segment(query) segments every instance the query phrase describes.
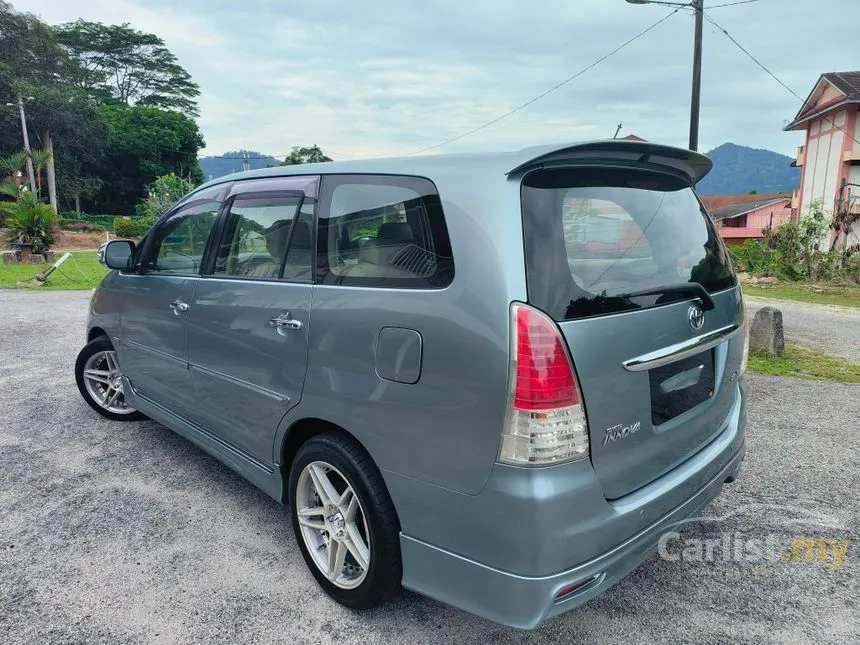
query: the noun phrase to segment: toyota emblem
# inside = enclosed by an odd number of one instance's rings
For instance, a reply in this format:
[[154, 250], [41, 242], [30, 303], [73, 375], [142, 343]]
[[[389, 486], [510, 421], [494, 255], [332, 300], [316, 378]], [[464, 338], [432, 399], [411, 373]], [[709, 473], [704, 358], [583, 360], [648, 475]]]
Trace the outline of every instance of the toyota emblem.
[[700, 330], [704, 326], [705, 316], [704, 312], [701, 307], [697, 305], [694, 305], [689, 308], [688, 315], [688, 320], [691, 327], [695, 330]]

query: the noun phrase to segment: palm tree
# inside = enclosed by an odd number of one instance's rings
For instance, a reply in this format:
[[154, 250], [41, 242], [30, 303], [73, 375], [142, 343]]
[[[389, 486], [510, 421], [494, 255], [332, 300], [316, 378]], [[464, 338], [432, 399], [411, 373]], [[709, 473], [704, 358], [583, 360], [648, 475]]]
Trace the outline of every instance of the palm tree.
[[5, 195], [16, 199], [16, 200], [20, 198], [20, 187], [17, 181], [12, 177], [7, 177], [0, 182], [0, 195]]
[[49, 150], [41, 149], [32, 149], [29, 154], [29, 156], [33, 164], [36, 177], [37, 189], [37, 196], [41, 194], [41, 171], [46, 168], [52, 159], [52, 155]]
[[20, 197], [20, 192], [21, 188], [19, 184], [18, 177], [25, 167], [27, 159], [27, 155], [26, 151], [22, 150], [6, 157], [0, 157], [0, 173], [8, 173], [9, 176], [4, 179], [0, 184], [0, 194], [8, 195], [17, 199]]

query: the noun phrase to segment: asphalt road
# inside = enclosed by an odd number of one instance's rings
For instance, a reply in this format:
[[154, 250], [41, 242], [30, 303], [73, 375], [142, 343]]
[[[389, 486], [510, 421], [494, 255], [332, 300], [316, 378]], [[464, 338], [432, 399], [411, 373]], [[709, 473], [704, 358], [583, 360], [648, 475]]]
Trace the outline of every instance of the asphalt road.
[[[402, 643], [860, 643], [860, 507], [857, 492], [860, 481], [860, 386], [841, 386], [750, 376], [747, 459], [742, 475], [708, 511], [723, 520], [690, 524], [682, 539], [693, 540], [725, 534], [742, 545], [711, 562], [695, 561], [694, 542], [673, 542], [667, 560], [656, 556], [603, 596], [531, 633], [510, 630], [407, 592], [382, 609], [354, 614], [326, 599], [306, 570], [291, 532], [285, 509], [183, 439], [151, 421], [119, 425], [98, 417], [79, 399], [71, 369], [82, 339], [87, 293], [0, 291], [0, 643]], [[852, 540], [841, 563], [753, 558], [750, 538], [764, 539], [771, 534], [785, 548], [793, 535]], [[682, 545], [691, 551], [688, 558], [679, 557]]]
[[795, 301], [746, 296], [745, 300], [749, 311], [753, 313], [763, 306], [772, 306], [782, 311], [783, 315], [784, 334], [786, 341], [811, 349], [842, 357], [856, 363], [860, 363], [860, 308], [820, 305]]

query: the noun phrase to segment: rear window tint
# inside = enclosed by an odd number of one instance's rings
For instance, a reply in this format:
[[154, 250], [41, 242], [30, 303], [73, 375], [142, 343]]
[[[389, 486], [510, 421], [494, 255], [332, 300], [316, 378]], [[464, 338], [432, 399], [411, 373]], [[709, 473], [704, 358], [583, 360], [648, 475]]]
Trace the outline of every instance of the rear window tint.
[[332, 285], [413, 288], [443, 288], [453, 280], [454, 268], [450, 241], [439, 197], [433, 184], [428, 180], [416, 177], [347, 175], [324, 178], [321, 199], [323, 205], [319, 222], [317, 274], [319, 283]]
[[735, 285], [727, 252], [690, 186], [671, 175], [628, 169], [557, 169], [538, 171], [525, 177], [522, 186], [522, 208], [529, 301], [558, 320], [567, 320], [662, 305], [689, 298], [689, 294], [665, 293], [637, 296], [636, 292], [695, 281], [712, 293]]

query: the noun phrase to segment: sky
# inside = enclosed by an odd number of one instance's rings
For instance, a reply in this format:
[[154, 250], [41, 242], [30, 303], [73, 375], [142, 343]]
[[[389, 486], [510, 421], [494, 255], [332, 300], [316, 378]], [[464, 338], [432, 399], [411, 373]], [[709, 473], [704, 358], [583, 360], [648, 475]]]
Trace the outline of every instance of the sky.
[[[199, 123], [207, 144], [201, 154], [219, 154], [239, 148], [282, 156], [294, 146], [316, 144], [336, 160], [417, 153], [487, 123], [587, 67], [674, 10], [663, 6], [629, 4], [623, 0], [242, 0], [12, 0], [16, 10], [33, 12], [52, 25], [80, 18], [112, 24], [129, 22], [134, 28], [159, 35], [201, 88]], [[690, 10], [681, 10], [607, 60], [515, 114], [433, 152], [512, 150], [534, 144], [610, 138], [622, 122], [621, 136], [633, 133], [651, 141], [686, 147], [688, 138], [694, 21]], [[860, 0], [768, 0], [717, 8], [730, 0], [704, 0], [707, 13], [791, 89], [805, 99], [821, 72], [857, 69], [856, 29], [860, 21]], [[793, 155], [803, 135], [782, 130], [802, 104], [706, 20], [705, 25], [699, 150], [707, 151], [727, 141]]]

